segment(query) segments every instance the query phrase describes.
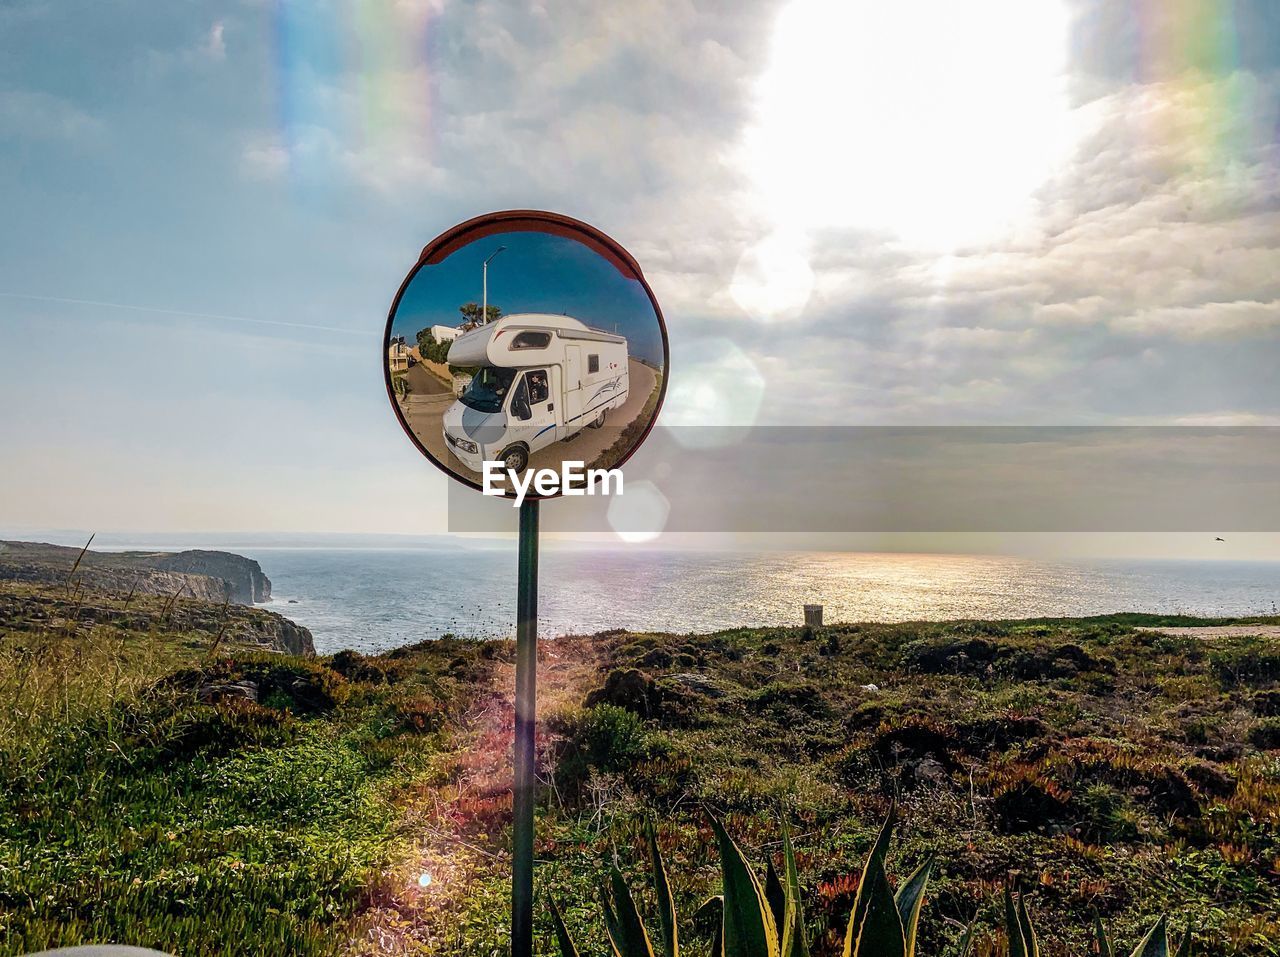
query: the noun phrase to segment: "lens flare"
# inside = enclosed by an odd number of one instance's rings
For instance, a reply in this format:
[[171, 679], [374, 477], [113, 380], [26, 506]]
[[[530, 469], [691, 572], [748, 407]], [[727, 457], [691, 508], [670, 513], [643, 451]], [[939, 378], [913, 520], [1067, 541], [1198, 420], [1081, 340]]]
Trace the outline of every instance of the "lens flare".
[[433, 879], [431, 874], [427, 872], [423, 872], [418, 876], [417, 881], [419, 887], [424, 888], [430, 887], [433, 883]]
[[673, 374], [662, 416], [663, 425], [671, 428], [671, 436], [685, 448], [706, 448], [721, 447], [742, 440], [742, 428], [756, 424], [759, 417], [766, 383], [755, 361], [731, 340], [718, 337], [686, 343], [681, 364]]
[[650, 541], [657, 538], [665, 528], [671, 504], [653, 482], [639, 481], [625, 485], [625, 494], [613, 497], [608, 508], [607, 517], [610, 525], [622, 541], [636, 543]]
[[252, 151], [257, 165], [283, 166], [296, 184], [322, 184], [330, 173], [352, 173], [377, 186], [420, 173], [429, 164], [431, 111], [427, 43], [432, 3], [331, 5], [277, 4], [273, 23], [278, 131], [271, 144], [261, 144]]
[[1257, 73], [1242, 69], [1239, 28], [1234, 5], [1225, 1], [1164, 7], [1158, 4], [1138, 4], [1136, 42], [1128, 69], [1136, 82], [1152, 85], [1161, 103], [1147, 103], [1133, 114], [1134, 123], [1148, 141], [1164, 141], [1191, 148], [1178, 151], [1198, 165], [1225, 166], [1277, 141], [1277, 114], [1274, 99]]

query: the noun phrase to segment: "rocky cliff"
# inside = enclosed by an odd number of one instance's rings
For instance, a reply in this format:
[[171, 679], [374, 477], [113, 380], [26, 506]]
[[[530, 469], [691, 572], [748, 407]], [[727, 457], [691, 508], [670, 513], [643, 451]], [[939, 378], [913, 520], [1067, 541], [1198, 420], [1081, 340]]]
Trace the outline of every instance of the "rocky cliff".
[[[87, 589], [117, 594], [139, 593], [146, 594], [182, 595], [210, 602], [226, 602], [249, 605], [270, 600], [271, 584], [257, 562], [233, 553], [203, 550], [188, 550], [180, 552], [85, 552], [75, 573], [76, 580]], [[0, 541], [0, 580], [26, 581], [35, 584], [60, 584], [66, 582], [80, 554], [79, 548], [37, 543]]]
[[[231, 601], [243, 604], [263, 603], [271, 599], [271, 582], [262, 571], [258, 562], [233, 553], [205, 550], [188, 550], [176, 553], [151, 553], [148, 563], [160, 569], [188, 574], [195, 574], [226, 581], [230, 586]], [[130, 555], [144, 553], [124, 553]]]
[[0, 583], [0, 631], [44, 633], [51, 631], [67, 635], [112, 633], [125, 634], [184, 634], [193, 636], [199, 646], [248, 647], [269, 651], [308, 656], [315, 655], [311, 632], [276, 613], [235, 604], [170, 598], [148, 593], [137, 593], [126, 599], [117, 594], [93, 591], [70, 593], [60, 585]]

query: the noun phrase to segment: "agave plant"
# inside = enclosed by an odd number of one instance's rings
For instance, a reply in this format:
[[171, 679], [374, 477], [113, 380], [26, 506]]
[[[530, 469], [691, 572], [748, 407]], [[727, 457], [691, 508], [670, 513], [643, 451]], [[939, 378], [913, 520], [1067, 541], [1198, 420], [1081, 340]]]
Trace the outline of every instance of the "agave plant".
[[[783, 872], [780, 876], [769, 861], [763, 885], [719, 819], [709, 818], [720, 850], [723, 893], [704, 903], [698, 915], [719, 915], [710, 957], [809, 957], [795, 853], [787, 830], [783, 835]], [[927, 859], [894, 895], [884, 870], [895, 814], [891, 812], [866, 863], [846, 935], [844, 957], [914, 957], [917, 927], [932, 861]], [[610, 866], [608, 886], [602, 889], [606, 934], [615, 957], [657, 957], [633, 896], [616, 864]], [[647, 829], [653, 885], [658, 902], [661, 957], [679, 957], [678, 924], [666, 869], [651, 824]], [[578, 957], [578, 951], [554, 899], [550, 901], [551, 918], [562, 957]]]
[[[1168, 928], [1166, 917], [1161, 917], [1134, 950], [1130, 957], [1190, 957], [1192, 950], [1192, 939], [1190, 924], [1185, 930], [1179, 943], [1175, 945], [1174, 936]], [[1100, 919], [1095, 918], [1095, 937], [1098, 954], [1102, 957], [1115, 957], [1115, 950]]]
[[[717, 924], [709, 957], [809, 957], [795, 856], [788, 829], [783, 832], [783, 874], [778, 874], [769, 860], [762, 884], [743, 853], [719, 820], [709, 817], [721, 857], [722, 894], [708, 899], [694, 919], [713, 918]], [[864, 866], [844, 940], [843, 957], [915, 957], [918, 925], [933, 860], [930, 856], [894, 891], [887, 877], [885, 864], [896, 818], [896, 808], [890, 810]], [[608, 885], [602, 889], [606, 933], [614, 957], [680, 957], [677, 915], [667, 873], [651, 822], [646, 829], [652, 868], [652, 884], [658, 903], [660, 952], [656, 952], [632, 894], [616, 863], [610, 866]], [[1024, 896], [1004, 892], [1004, 920], [1008, 957], [1040, 957], [1040, 945]], [[1191, 933], [1188, 927], [1176, 949], [1170, 939], [1166, 919], [1161, 917], [1131, 955], [1137, 957], [1191, 957]], [[549, 908], [561, 957], [580, 957], [554, 898]], [[1114, 949], [1100, 920], [1096, 920], [1095, 937], [1099, 957], [1115, 957]], [[959, 942], [961, 957], [968, 957], [973, 949], [975, 924], [969, 924]]]

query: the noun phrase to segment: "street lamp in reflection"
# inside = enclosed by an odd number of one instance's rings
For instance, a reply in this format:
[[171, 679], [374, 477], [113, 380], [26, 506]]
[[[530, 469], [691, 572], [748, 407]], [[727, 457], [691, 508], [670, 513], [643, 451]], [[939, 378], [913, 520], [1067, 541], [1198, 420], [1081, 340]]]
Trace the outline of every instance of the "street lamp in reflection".
[[482, 283], [483, 287], [482, 298], [481, 324], [485, 324], [489, 322], [489, 315], [487, 311], [487, 272], [490, 262], [499, 254], [507, 248], [504, 246], [499, 246], [489, 257], [484, 260], [482, 268]]

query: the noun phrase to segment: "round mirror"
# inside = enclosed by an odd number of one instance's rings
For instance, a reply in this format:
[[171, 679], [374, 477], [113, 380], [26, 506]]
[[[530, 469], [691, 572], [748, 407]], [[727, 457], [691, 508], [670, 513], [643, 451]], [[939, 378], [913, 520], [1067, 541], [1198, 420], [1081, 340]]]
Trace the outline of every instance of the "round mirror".
[[474, 488], [514, 495], [514, 484], [533, 469], [540, 477], [555, 472], [560, 484], [540, 481], [526, 494], [534, 498], [552, 497], [599, 471], [619, 468], [645, 439], [660, 410], [668, 378], [668, 340], [659, 305], [633, 257], [600, 230], [568, 217], [540, 211], [510, 211], [481, 216], [453, 228], [428, 244], [398, 291], [388, 317], [384, 341], [384, 368], [387, 391], [399, 422], [421, 452], [452, 477]]

